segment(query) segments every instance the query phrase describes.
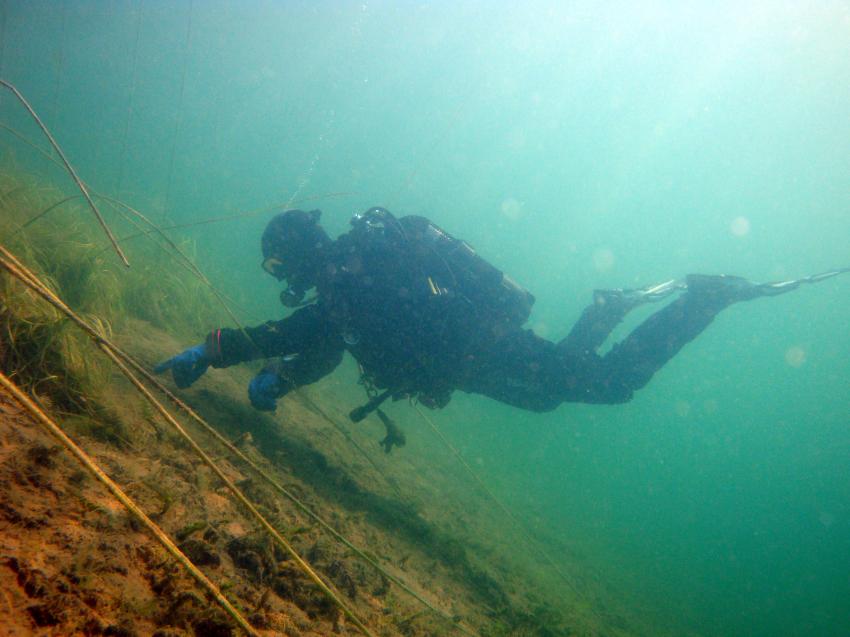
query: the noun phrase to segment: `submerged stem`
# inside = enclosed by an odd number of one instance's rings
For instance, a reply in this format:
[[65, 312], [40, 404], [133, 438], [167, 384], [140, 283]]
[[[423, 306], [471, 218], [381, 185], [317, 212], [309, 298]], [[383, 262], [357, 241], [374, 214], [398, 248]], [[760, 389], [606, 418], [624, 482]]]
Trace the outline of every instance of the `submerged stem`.
[[89, 205], [116, 252], [126, 267], [130, 266], [129, 262], [120, 247], [115, 237], [89, 194], [88, 189], [78, 176], [62, 150], [42, 121], [28, 102], [18, 90], [11, 84], [0, 78], [0, 85], [10, 90], [26, 109], [37, 124], [61, 159], [66, 169], [76, 183]]

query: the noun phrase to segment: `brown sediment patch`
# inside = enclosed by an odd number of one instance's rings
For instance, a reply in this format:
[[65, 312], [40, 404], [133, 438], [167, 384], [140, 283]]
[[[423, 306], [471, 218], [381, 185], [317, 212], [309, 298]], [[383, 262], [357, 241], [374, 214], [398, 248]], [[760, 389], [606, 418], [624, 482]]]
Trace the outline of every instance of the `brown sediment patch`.
[[[60, 452], [47, 434], [5, 394], [0, 392], [0, 592], [0, 623], [8, 635], [29, 635], [43, 628], [56, 634], [121, 635], [166, 634], [232, 634], [230, 621], [219, 614], [153, 540], [135, 523], [101, 486], [82, 474], [74, 461]], [[220, 582], [245, 610], [258, 606], [267, 586], [232, 561], [224, 548], [228, 534], [213, 530], [220, 518], [240, 518], [225, 502], [211, 518], [211, 524], [191, 534], [181, 544], [210, 577]], [[285, 634], [328, 634], [338, 618], [331, 613], [311, 613], [322, 604], [307, 594], [298, 599], [306, 605], [306, 611], [290, 600], [267, 594], [260, 609], [248, 614], [257, 628]], [[109, 464], [121, 463], [121, 473], [139, 500], [156, 510], [159, 496], [137, 485], [151, 459], [150, 454], [118, 456], [111, 450]], [[187, 503], [165, 515], [175, 525], [192, 516], [207, 516], [203, 497]], [[192, 484], [175, 477], [160, 486], [178, 495], [190, 493]], [[162, 453], [164, 449], [148, 447], [147, 452]]]

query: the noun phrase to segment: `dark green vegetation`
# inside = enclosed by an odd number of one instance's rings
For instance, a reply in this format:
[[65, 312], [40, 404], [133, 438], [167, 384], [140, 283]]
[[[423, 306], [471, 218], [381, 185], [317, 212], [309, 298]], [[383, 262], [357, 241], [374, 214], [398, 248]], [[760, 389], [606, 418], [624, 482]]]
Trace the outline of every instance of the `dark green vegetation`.
[[[134, 268], [122, 268], [108, 247], [84, 202], [79, 196], [69, 196], [31, 177], [2, 171], [0, 175], [0, 232], [4, 245], [26, 264], [79, 314], [95, 324], [107, 335], [125, 327], [129, 316], [184, 336], [201, 331], [208, 320], [219, 318], [214, 296], [206, 285], [180, 268], [155, 241], [133, 247]], [[20, 383], [50, 397], [65, 407], [90, 408], [85, 397], [104, 381], [106, 372], [101, 358], [92, 354], [88, 340], [54, 310], [10, 277], [4, 276], [0, 281], [2, 292], [0, 311], [3, 333], [3, 348], [0, 352], [0, 364], [6, 373], [15, 373]]]

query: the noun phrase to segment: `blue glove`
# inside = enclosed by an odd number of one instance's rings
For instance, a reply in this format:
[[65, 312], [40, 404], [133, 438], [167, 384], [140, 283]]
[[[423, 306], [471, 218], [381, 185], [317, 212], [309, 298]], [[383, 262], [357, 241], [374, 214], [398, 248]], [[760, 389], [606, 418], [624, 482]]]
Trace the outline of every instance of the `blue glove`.
[[155, 366], [153, 372], [159, 374], [171, 369], [175, 384], [180, 388], [186, 388], [190, 386], [205, 373], [210, 364], [205, 343], [188, 349], [177, 355]]
[[283, 389], [280, 377], [272, 371], [268, 370], [264, 370], [252, 379], [249, 384], [248, 391], [250, 402], [257, 410], [264, 411], [275, 411], [277, 398], [282, 395]]

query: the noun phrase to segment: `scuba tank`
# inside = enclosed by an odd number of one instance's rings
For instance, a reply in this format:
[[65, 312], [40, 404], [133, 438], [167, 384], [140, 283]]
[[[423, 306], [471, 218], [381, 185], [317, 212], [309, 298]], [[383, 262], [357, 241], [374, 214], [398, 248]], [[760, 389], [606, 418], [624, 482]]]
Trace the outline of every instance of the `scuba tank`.
[[481, 312], [496, 323], [511, 327], [519, 327], [528, 320], [536, 297], [482, 257], [466, 242], [456, 238], [426, 218], [419, 216], [408, 216], [397, 219], [387, 209], [375, 207], [353, 218], [351, 223], [356, 234], [374, 235], [379, 233], [384, 239], [409, 245], [413, 254], [422, 253], [424, 248], [439, 259], [442, 266], [427, 274], [432, 289], [439, 294], [439, 287], [434, 284], [433, 278], [442, 287], [463, 295]]
[[433, 249], [447, 264], [459, 290], [476, 305], [490, 312], [492, 316], [500, 322], [519, 327], [528, 320], [536, 297], [500, 270], [479, 255], [469, 243], [454, 237], [432, 222], [427, 220], [427, 225], [424, 231], [424, 238]]

